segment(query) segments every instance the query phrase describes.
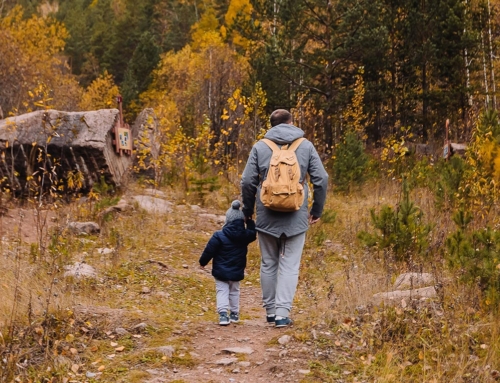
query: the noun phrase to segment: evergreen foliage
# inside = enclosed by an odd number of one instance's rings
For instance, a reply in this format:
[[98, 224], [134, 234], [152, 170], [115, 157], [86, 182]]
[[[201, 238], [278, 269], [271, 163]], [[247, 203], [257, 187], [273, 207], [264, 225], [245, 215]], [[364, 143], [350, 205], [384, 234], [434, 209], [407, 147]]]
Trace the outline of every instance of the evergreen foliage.
[[459, 195], [459, 188], [462, 182], [466, 168], [466, 163], [460, 156], [453, 156], [447, 161], [441, 161], [435, 170], [435, 174], [439, 177], [434, 185], [434, 190], [436, 198], [436, 206], [439, 208], [450, 208], [454, 207]]
[[362, 231], [358, 234], [358, 238], [366, 245], [372, 247], [374, 246], [381, 250], [386, 249], [391, 251], [397, 261], [403, 261], [409, 263], [416, 260], [420, 257], [425, 256], [428, 245], [428, 236], [432, 227], [423, 221], [423, 212], [411, 201], [408, 183], [404, 181], [402, 187], [402, 197], [400, 203], [395, 209], [388, 205], [383, 205], [378, 213], [373, 209], [370, 210], [372, 223], [377, 232], [371, 233]]
[[472, 220], [472, 215], [461, 209], [453, 215], [453, 220], [457, 226], [457, 230], [446, 238], [446, 245], [448, 252], [448, 261], [451, 267], [460, 271], [461, 280], [469, 284], [477, 284], [483, 294], [485, 304], [489, 306], [497, 307], [500, 302], [500, 276], [499, 272], [500, 264], [500, 232], [489, 227], [484, 228], [476, 231], [469, 230], [468, 226]]
[[366, 178], [368, 166], [368, 157], [365, 152], [361, 141], [353, 131], [349, 130], [345, 134], [344, 138], [336, 148], [332, 167], [333, 175], [332, 179], [336, 189], [343, 192], [349, 192], [352, 187], [361, 185]]

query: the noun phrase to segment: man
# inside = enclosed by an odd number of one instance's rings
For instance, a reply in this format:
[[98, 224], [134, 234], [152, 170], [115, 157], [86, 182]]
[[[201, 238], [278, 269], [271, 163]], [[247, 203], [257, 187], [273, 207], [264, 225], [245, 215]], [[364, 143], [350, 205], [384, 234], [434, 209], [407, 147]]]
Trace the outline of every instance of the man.
[[[278, 327], [284, 327], [293, 323], [289, 316], [298, 281], [300, 263], [305, 240], [305, 235], [309, 225], [318, 222], [322, 214], [326, 196], [328, 177], [320, 158], [312, 143], [305, 139], [295, 151], [301, 171], [300, 182], [304, 184], [305, 195], [303, 204], [299, 210], [292, 212], [278, 212], [265, 207], [260, 200], [260, 187], [266, 176], [270, 162], [272, 151], [268, 145], [262, 141], [257, 142], [253, 147], [243, 173], [241, 183], [244, 215], [249, 219], [253, 216], [255, 204], [257, 212], [256, 227], [261, 255], [261, 282], [263, 301], [267, 316], [267, 322]], [[304, 131], [292, 125], [292, 116], [287, 110], [277, 109], [270, 116], [271, 128], [264, 137], [276, 143], [279, 147], [289, 144], [304, 136]], [[313, 186], [313, 205], [308, 213], [308, 188], [305, 179], [308, 172]]]

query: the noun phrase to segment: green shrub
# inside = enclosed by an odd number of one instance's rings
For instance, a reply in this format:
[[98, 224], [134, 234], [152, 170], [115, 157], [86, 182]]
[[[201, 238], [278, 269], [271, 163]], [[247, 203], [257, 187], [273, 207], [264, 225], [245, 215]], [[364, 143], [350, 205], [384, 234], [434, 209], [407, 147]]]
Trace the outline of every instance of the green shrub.
[[335, 222], [337, 217], [337, 213], [334, 211], [329, 209], [325, 209], [321, 217], [321, 222], [326, 224]]
[[404, 180], [403, 185], [402, 199], [396, 209], [388, 205], [383, 205], [379, 213], [376, 213], [374, 208], [370, 210], [372, 223], [376, 230], [375, 234], [363, 231], [358, 234], [358, 238], [367, 246], [375, 246], [380, 249], [388, 249], [392, 251], [398, 261], [403, 261], [410, 262], [413, 255], [424, 255], [424, 252], [427, 248], [427, 241], [431, 226], [423, 222], [423, 213], [410, 199], [408, 184]]
[[448, 263], [452, 268], [460, 270], [461, 280], [469, 284], [477, 284], [482, 292], [485, 303], [492, 306], [497, 307], [500, 302], [500, 232], [487, 227], [476, 231], [471, 231], [467, 230], [468, 225], [472, 220], [472, 215], [461, 209], [454, 214], [453, 220], [459, 229], [447, 237], [446, 241], [446, 245], [448, 252]]
[[335, 159], [332, 166], [333, 177], [333, 182], [337, 190], [344, 192], [350, 192], [353, 186], [359, 186], [365, 181], [368, 167], [368, 157], [364, 150], [362, 142], [357, 136], [355, 132], [348, 130], [345, 134], [344, 138], [337, 147], [335, 153]]
[[218, 177], [211, 175], [212, 168], [205, 156], [200, 154], [193, 157], [193, 162], [195, 166], [196, 175], [189, 179], [191, 185], [190, 190], [195, 193], [200, 203], [204, 203], [207, 196], [214, 191], [218, 190], [221, 186], [218, 182]]
[[430, 186], [433, 188], [436, 199], [436, 207], [439, 209], [453, 207], [458, 199], [459, 187], [462, 181], [466, 168], [466, 163], [461, 157], [453, 156], [447, 161], [440, 161], [435, 169], [435, 173], [437, 177], [437, 180], [435, 184]]

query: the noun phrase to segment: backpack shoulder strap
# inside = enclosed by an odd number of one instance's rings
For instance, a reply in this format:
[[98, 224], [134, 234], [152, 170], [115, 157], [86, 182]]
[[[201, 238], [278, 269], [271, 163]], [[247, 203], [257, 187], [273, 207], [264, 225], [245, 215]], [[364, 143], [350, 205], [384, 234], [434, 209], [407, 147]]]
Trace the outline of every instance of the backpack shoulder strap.
[[297, 139], [289, 146], [288, 150], [295, 151], [305, 139], [304, 137]]
[[261, 141], [267, 144], [273, 152], [279, 152], [281, 149], [272, 141], [268, 139], [264, 138]]

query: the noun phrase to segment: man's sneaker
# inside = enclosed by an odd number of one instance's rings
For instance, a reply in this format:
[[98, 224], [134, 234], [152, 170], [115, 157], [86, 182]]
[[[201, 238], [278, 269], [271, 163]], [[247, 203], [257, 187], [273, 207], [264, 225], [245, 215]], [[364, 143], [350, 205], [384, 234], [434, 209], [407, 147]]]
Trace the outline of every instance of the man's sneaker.
[[226, 326], [230, 324], [230, 320], [227, 314], [228, 313], [222, 312], [224, 313], [220, 313], [219, 320], [219, 324], [222, 326]]
[[239, 314], [234, 312], [231, 312], [229, 318], [230, 322], [237, 323], [239, 322]]
[[276, 319], [275, 322], [275, 327], [277, 328], [289, 326], [293, 324], [293, 322], [290, 318], [286, 317], [281, 319]]
[[267, 324], [274, 325], [275, 323], [275, 315], [268, 315], [266, 316]]

